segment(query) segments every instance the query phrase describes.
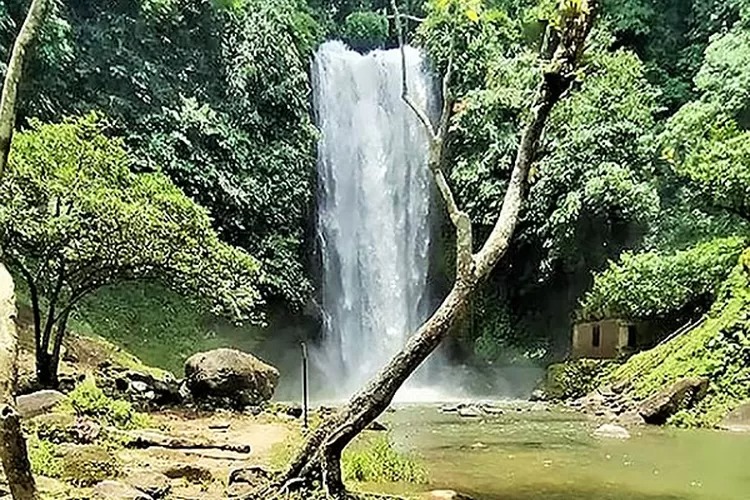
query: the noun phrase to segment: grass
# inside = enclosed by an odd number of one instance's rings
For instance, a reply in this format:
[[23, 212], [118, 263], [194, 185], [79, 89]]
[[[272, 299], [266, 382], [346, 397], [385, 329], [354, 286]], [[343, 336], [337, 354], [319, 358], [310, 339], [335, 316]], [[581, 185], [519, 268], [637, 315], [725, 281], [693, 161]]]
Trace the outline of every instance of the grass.
[[714, 427], [733, 408], [750, 398], [750, 268], [745, 261], [750, 262], [750, 251], [746, 251], [741, 262], [734, 270], [725, 284], [706, 321], [695, 329], [662, 345], [634, 356], [612, 373], [608, 381], [615, 383], [625, 380], [629, 381], [633, 395], [644, 399], [684, 377], [706, 377], [709, 381], [709, 390], [707, 395], [696, 407], [678, 412], [669, 420], [669, 424], [684, 427]]

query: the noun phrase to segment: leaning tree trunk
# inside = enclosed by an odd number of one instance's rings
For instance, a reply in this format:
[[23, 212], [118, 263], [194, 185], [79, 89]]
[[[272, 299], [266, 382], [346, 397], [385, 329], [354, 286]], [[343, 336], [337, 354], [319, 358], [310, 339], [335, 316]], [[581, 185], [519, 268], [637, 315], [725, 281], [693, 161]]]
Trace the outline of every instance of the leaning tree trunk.
[[[557, 43], [547, 62], [531, 108], [531, 117], [523, 130], [510, 180], [499, 216], [490, 235], [478, 253], [473, 253], [471, 225], [467, 214], [458, 208], [442, 169], [446, 154], [444, 146], [452, 107], [449, 91], [452, 62], [443, 81], [444, 106], [438, 129], [433, 129], [425, 112], [419, 109], [409, 97], [404, 70], [402, 74], [403, 98], [423, 124], [431, 140], [429, 165], [456, 231], [457, 263], [455, 284], [435, 313], [411, 336], [406, 345], [385, 367], [338, 412], [321, 424], [308, 438], [300, 451], [285, 470], [273, 482], [244, 497], [248, 499], [268, 499], [281, 497], [292, 489], [309, 486], [315, 481], [321, 481], [330, 497], [343, 499], [346, 495], [341, 475], [340, 459], [343, 449], [388, 407], [400, 386], [437, 347], [446, 336], [479, 284], [492, 270], [508, 249], [525, 196], [529, 171], [536, 156], [540, 139], [552, 109], [571, 85], [598, 7], [598, 0], [566, 1], [555, 36], [549, 38]], [[391, 0], [393, 7], [403, 54], [400, 19], [395, 0]]]
[[14, 407], [14, 392], [16, 376], [17, 340], [15, 325], [15, 298], [12, 278], [5, 267], [0, 263], [0, 457], [12, 495], [15, 500], [37, 500], [38, 496], [27, 453], [26, 444], [21, 428], [19, 415]]
[[15, 115], [18, 86], [22, 76], [26, 53], [27, 49], [35, 39], [47, 8], [48, 0], [33, 0], [30, 6], [25, 20], [13, 46], [10, 60], [7, 67], [0, 103], [0, 178], [4, 172], [8, 159], [15, 123]]

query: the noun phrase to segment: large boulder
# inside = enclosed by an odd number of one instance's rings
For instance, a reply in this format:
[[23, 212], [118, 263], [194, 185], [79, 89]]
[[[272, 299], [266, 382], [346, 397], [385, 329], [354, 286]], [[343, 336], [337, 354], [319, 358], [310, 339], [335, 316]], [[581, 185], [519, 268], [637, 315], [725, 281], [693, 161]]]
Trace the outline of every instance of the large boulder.
[[682, 378], [669, 387], [642, 402], [638, 409], [639, 413], [646, 423], [660, 425], [665, 423], [669, 417], [681, 410], [690, 408], [702, 399], [706, 394], [708, 387], [708, 379], [700, 377]]
[[49, 412], [65, 397], [61, 392], [54, 390], [41, 390], [33, 393], [19, 396], [16, 399], [16, 407], [18, 412], [22, 418], [32, 418]]
[[195, 402], [206, 406], [239, 409], [249, 406], [257, 406], [266, 402], [273, 396], [279, 377], [278, 369], [265, 363], [251, 354], [231, 349], [222, 348], [193, 355], [185, 362], [185, 381]]

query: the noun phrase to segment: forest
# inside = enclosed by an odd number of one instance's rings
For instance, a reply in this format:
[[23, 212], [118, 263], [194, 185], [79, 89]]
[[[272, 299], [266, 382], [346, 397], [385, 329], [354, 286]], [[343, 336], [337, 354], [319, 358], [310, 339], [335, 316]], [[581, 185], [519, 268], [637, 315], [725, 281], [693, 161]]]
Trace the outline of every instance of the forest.
[[[673, 428], [721, 427], [750, 401], [750, 0], [0, 0], [0, 74], [5, 80], [0, 111], [0, 337], [18, 330], [0, 343], [0, 451], [11, 498], [189, 498], [192, 493], [237, 498], [348, 498], [350, 482], [410, 498], [470, 498], [408, 495], [461, 488], [474, 498], [639, 498], [736, 498], [748, 483], [732, 483], [736, 490], [705, 490], [702, 497], [644, 482], [630, 493], [580, 489], [558, 496], [524, 482], [486, 491], [470, 482], [434, 483], [424, 466], [403, 449], [432, 449], [416, 438], [399, 443], [399, 420], [423, 417], [388, 413], [400, 389], [428, 370], [440, 370], [441, 388], [440, 415], [472, 421], [527, 411], [477, 400], [544, 399], [542, 414], [564, 407], [631, 429], [624, 416]], [[85, 460], [80, 481], [67, 446], [97, 446], [107, 457], [124, 448], [217, 448], [204, 437], [156, 439], [149, 429], [177, 424], [158, 411], [187, 401], [214, 435], [218, 408], [252, 412], [266, 425], [291, 426], [260, 462], [280, 474], [249, 468], [221, 479], [172, 471], [187, 496], [148, 493], [146, 497], [97, 488], [126, 469], [122, 458]], [[401, 174], [419, 166], [427, 176], [425, 234], [409, 215], [386, 215], [417, 195], [418, 176], [403, 182], [378, 170], [395, 148], [419, 151], [393, 167]], [[226, 390], [199, 377], [201, 353], [222, 352], [216, 363], [249, 363], [254, 385]], [[343, 176], [328, 181], [325, 168], [340, 163], [351, 171], [359, 158], [364, 180], [382, 175], [390, 185], [361, 185], [333, 222], [325, 210], [345, 190]], [[346, 234], [346, 211], [358, 213], [373, 193], [391, 197], [377, 211], [398, 221], [393, 241], [375, 224]], [[412, 321], [390, 325], [378, 295], [346, 295], [347, 285], [381, 284], [413, 313]], [[301, 417], [299, 342], [310, 348], [312, 399], [321, 399], [308, 428], [305, 392], [304, 431], [283, 418]], [[21, 397], [42, 391], [61, 395], [52, 419], [17, 419]], [[457, 450], [492, 448], [493, 429], [474, 429]], [[383, 369], [347, 373], [346, 352], [359, 352]], [[347, 350], [345, 330], [367, 330], [387, 347], [356, 343]], [[370, 242], [352, 250], [362, 232], [375, 234], [384, 248], [406, 242], [406, 250], [378, 253]], [[331, 116], [352, 117], [343, 137], [327, 138]], [[350, 382], [362, 388], [328, 408], [324, 398]], [[611, 323], [619, 326], [618, 352], [600, 356]], [[423, 266], [418, 298], [396, 288]], [[67, 485], [64, 493], [37, 492], [34, 476]], [[402, 258], [422, 247], [422, 259], [391, 267], [377, 259]], [[354, 323], [337, 322], [331, 303], [358, 317]], [[383, 418], [391, 428], [386, 438], [366, 434]], [[326, 78], [353, 86], [326, 97]], [[252, 351], [266, 361], [232, 357], [227, 350]], [[654, 396], [669, 387], [666, 404], [647, 409]], [[332, 62], [336, 50], [345, 51], [346, 71]], [[264, 434], [237, 416], [242, 432]], [[359, 268], [347, 273], [344, 250]], [[336, 104], [342, 114], [329, 114], [325, 98]], [[422, 65], [409, 66], [413, 47]], [[244, 433], [221, 441], [244, 443]], [[499, 458], [523, 453], [501, 448]], [[383, 483], [413, 484], [393, 491]]]

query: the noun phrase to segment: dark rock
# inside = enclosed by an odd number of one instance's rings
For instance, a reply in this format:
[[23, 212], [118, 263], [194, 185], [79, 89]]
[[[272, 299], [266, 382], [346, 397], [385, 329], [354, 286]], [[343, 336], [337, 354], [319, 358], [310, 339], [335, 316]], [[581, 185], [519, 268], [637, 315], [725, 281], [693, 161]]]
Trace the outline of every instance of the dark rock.
[[186, 361], [185, 368], [186, 383], [195, 401], [209, 407], [222, 407], [236, 409], [264, 404], [273, 396], [279, 377], [279, 371], [250, 354], [231, 349], [217, 349], [212, 351], [195, 354]]
[[163, 474], [157, 472], [144, 470], [135, 471], [128, 475], [126, 482], [133, 487], [145, 493], [155, 499], [160, 499], [168, 495], [171, 489], [170, 480]]
[[671, 386], [642, 402], [638, 409], [639, 413], [647, 423], [659, 425], [665, 423], [668, 418], [680, 410], [690, 408], [702, 399], [705, 395], [708, 388], [708, 379], [697, 377], [680, 379]]
[[65, 397], [63, 393], [55, 390], [43, 390], [16, 397], [16, 409], [22, 418], [32, 418], [49, 412]]
[[93, 499], [98, 500], [154, 500], [151, 496], [127, 484], [116, 481], [106, 480], [99, 483], [94, 487], [93, 494]]
[[184, 400], [180, 393], [179, 383], [170, 373], [165, 373], [161, 379], [151, 374], [113, 366], [108, 366], [100, 369], [102, 374], [99, 378], [100, 384], [107, 395], [126, 399], [142, 409], [153, 409], [166, 406], [181, 404]]
[[461, 409], [466, 407], [467, 405], [464, 403], [460, 403], [456, 404], [447, 404], [440, 407], [439, 411], [443, 413], [458, 413]]
[[183, 479], [193, 483], [205, 483], [212, 482], [214, 478], [211, 472], [208, 468], [190, 464], [181, 464], [172, 464], [163, 471], [163, 473], [167, 478], [174, 479]]
[[388, 430], [388, 428], [383, 424], [377, 421], [373, 421], [372, 423], [368, 425], [366, 429], [370, 431], [383, 432]]
[[258, 486], [268, 481], [272, 478], [272, 474], [262, 467], [260, 466], [250, 466], [246, 467], [241, 467], [233, 469], [229, 472], [228, 484], [242, 483], [249, 484], [252, 486]]

